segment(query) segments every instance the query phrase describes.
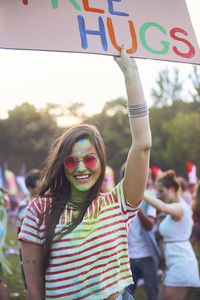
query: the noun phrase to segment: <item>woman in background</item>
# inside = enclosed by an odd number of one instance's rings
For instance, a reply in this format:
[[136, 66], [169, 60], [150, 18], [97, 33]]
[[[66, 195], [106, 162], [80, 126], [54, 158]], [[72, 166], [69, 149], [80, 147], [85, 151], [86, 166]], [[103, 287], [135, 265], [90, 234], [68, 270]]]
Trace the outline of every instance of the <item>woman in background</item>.
[[156, 180], [156, 185], [158, 192], [158, 198], [152, 196], [145, 191], [145, 200], [160, 211], [166, 214], [166, 216], [159, 226], [159, 231], [163, 238], [163, 247], [166, 265], [165, 276], [159, 292], [158, 300], [183, 300], [188, 292], [189, 287], [199, 287], [200, 285], [198, 266], [197, 260], [191, 244], [189, 240], [191, 235], [193, 223], [192, 219], [191, 210], [187, 204], [180, 200], [179, 193], [179, 183], [173, 170], [169, 170], [161, 173]]

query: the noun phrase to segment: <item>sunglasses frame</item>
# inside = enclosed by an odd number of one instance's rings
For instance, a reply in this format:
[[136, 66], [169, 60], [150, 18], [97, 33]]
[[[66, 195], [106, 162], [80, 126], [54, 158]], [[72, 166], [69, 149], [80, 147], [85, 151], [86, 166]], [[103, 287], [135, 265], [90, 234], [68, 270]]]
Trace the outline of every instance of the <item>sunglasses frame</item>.
[[[91, 168], [96, 166], [97, 162], [97, 156], [95, 154], [91, 153], [92, 154], [87, 154], [80, 159], [79, 159], [76, 157], [72, 155], [67, 155], [69, 156], [65, 157], [64, 162], [64, 167], [67, 169], [71, 170], [77, 168], [78, 165], [81, 160], [87, 168]], [[74, 165], [73, 167], [69, 167], [69, 165], [67, 166], [66, 160], [70, 158], [73, 158], [74, 160]], [[94, 161], [92, 165], [90, 165], [90, 162], [85, 161], [85, 157], [87, 160], [87, 157], [92, 157], [95, 162], [94, 164]]]

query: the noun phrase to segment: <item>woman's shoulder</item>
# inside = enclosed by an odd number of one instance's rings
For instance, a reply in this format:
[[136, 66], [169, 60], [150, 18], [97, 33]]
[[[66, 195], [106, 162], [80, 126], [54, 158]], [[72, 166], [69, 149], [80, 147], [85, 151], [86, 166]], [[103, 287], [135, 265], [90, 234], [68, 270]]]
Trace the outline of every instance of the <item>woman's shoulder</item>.
[[32, 209], [41, 211], [41, 212], [47, 209], [51, 203], [52, 203], [53, 199], [52, 197], [45, 197], [47, 196], [42, 197], [38, 196], [39, 197], [36, 197], [30, 200], [28, 207], [28, 209]]
[[186, 203], [183, 201], [179, 201], [179, 205], [180, 205], [183, 211], [183, 219], [184, 217], [187, 218], [189, 217], [190, 219], [192, 216], [192, 210], [190, 206]]
[[116, 197], [114, 193], [110, 192], [105, 192], [107, 193], [100, 193], [99, 197], [97, 197], [94, 201], [94, 203], [99, 204], [105, 206], [103, 205], [107, 205], [112, 204], [116, 202]]
[[181, 200], [178, 202], [180, 206], [181, 206], [184, 211], [190, 211], [191, 209], [191, 207], [183, 200]]

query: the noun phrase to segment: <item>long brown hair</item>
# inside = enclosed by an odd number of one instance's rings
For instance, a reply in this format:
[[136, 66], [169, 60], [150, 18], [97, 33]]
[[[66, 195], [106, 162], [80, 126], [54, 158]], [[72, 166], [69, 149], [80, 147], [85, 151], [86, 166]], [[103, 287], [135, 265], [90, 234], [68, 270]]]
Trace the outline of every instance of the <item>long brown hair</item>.
[[101, 173], [97, 181], [90, 190], [86, 200], [81, 204], [74, 204], [70, 202], [70, 205], [78, 210], [78, 214], [74, 221], [67, 225], [64, 231], [63, 231], [57, 236], [56, 240], [60, 239], [64, 234], [69, 233], [81, 222], [89, 205], [98, 196], [104, 177], [106, 165], [106, 160], [105, 147], [102, 139], [96, 127], [88, 124], [80, 124], [72, 127], [59, 137], [51, 147], [46, 163], [46, 165], [42, 172], [41, 184], [39, 188], [39, 196], [44, 197], [53, 197], [53, 200], [50, 206], [47, 210], [45, 214], [46, 223], [45, 234], [44, 257], [44, 270], [47, 269], [49, 262], [51, 249], [55, 232], [56, 225], [58, 224], [60, 217], [65, 208], [66, 203], [70, 201], [71, 188], [70, 184], [65, 175], [63, 162], [65, 157], [70, 154], [75, 143], [81, 139], [88, 138], [95, 147], [101, 164]]

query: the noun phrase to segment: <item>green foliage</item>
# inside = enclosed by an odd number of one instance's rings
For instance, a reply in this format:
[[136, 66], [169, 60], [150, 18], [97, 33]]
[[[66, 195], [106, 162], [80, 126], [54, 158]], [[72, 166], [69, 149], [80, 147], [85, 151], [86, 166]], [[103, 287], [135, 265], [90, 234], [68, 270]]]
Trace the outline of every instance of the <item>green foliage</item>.
[[192, 100], [195, 102], [199, 102], [200, 100], [200, 69], [199, 65], [197, 68], [197, 66], [193, 66], [193, 73], [189, 75], [189, 78], [192, 82], [194, 88], [194, 92], [189, 91], [190, 95], [192, 96]]
[[158, 74], [158, 78], [156, 82], [157, 83], [157, 87], [156, 88], [152, 88], [151, 94], [153, 99], [153, 106], [156, 107], [160, 107], [170, 105], [172, 104], [172, 102], [176, 101], [181, 99], [182, 86], [183, 82], [179, 80], [179, 73], [178, 69], [175, 68], [171, 77], [170, 75], [168, 67]]
[[169, 137], [167, 141], [166, 149], [164, 150], [163, 157], [167, 165], [176, 166], [176, 168], [179, 172], [180, 175], [185, 173], [185, 166], [188, 159], [192, 161], [199, 167], [200, 167], [198, 156], [200, 152], [200, 144], [196, 141], [200, 141], [200, 116], [197, 112], [192, 112], [187, 114], [182, 112], [178, 112], [176, 116], [169, 122], [164, 122], [162, 128], [163, 126], [163, 132]]
[[41, 168], [43, 164], [45, 158], [50, 144], [60, 130], [57, 126], [56, 120], [49, 113], [48, 109], [38, 112], [34, 106], [27, 103], [23, 103], [22, 105], [17, 107], [13, 110], [9, 112], [8, 118], [4, 120], [0, 120], [1, 151], [0, 152], [0, 163], [8, 162], [8, 168], [18, 173], [23, 163], [26, 163], [27, 169], [36, 168]]
[[175, 169], [178, 174], [187, 176], [186, 169], [186, 161], [191, 160], [200, 168], [199, 160], [200, 146], [198, 141], [200, 137], [200, 115], [198, 111], [198, 105], [200, 109], [200, 104], [192, 103], [186, 103], [179, 101], [168, 107], [158, 108], [151, 108], [150, 115], [152, 134], [152, 139], [153, 143], [151, 154], [151, 165], [158, 165], [163, 171], [170, 168]]
[[[24, 289], [24, 282], [22, 276], [19, 255], [12, 255], [8, 257], [8, 260], [11, 266], [13, 275], [12, 273], [12, 276], [5, 272], [3, 272], [3, 281], [6, 286], [8, 291], [9, 299], [13, 299], [14, 298], [22, 300], [26, 300], [26, 297]], [[13, 223], [13, 225], [8, 224], [7, 230], [6, 241], [6, 245], [10, 247], [15, 247], [15, 249], [18, 248], [17, 235], [16, 228]], [[14, 294], [15, 295], [17, 296], [15, 298]]]

